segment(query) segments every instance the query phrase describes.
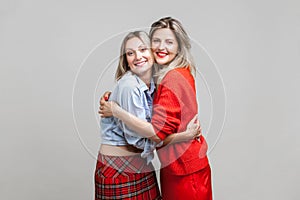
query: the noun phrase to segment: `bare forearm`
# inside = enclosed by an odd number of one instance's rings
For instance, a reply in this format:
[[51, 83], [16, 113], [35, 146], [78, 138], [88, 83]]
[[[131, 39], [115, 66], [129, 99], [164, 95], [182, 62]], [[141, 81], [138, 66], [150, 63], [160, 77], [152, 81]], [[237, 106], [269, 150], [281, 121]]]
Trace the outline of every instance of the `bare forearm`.
[[156, 135], [152, 125], [148, 122], [141, 119], [135, 116], [121, 108], [122, 107], [117, 106], [114, 111], [113, 113], [114, 117], [118, 118], [119, 119], [124, 123], [131, 129], [136, 132], [141, 136], [155, 141], [156, 143], [158, 140], [160, 141], [158, 137]]
[[163, 146], [165, 146], [169, 144], [172, 144], [182, 142], [190, 141], [190, 140], [194, 138], [192, 138], [194, 134], [192, 133], [195, 131], [191, 130], [193, 131], [189, 130], [186, 130], [186, 131], [178, 133], [176, 133], [172, 134], [165, 138], [165, 140], [163, 140]]
[[[157, 142], [155, 143], [160, 143], [161, 139], [157, 136], [151, 123], [139, 118], [123, 109], [119, 106], [113, 102], [107, 103], [104, 102], [102, 106], [103, 106], [103, 110], [100, 110], [101, 117], [110, 116], [114, 115], [113, 116], [121, 120], [127, 126], [132, 130], [140, 135], [141, 137], [148, 138], [151, 140]], [[191, 120], [187, 126], [187, 130], [183, 132], [179, 133], [170, 134], [164, 141], [164, 145], [171, 144], [179, 142], [188, 141], [195, 138], [195, 137], [200, 135], [201, 133], [200, 125], [198, 119], [196, 124], [195, 121], [197, 119], [197, 115], [196, 114], [192, 120]], [[106, 113], [111, 113], [108, 115], [104, 113]], [[107, 112], [103, 112], [104, 109]], [[199, 134], [198, 133], [198, 129], [199, 131], [200, 129]]]
[[[121, 120], [131, 129], [139, 134], [140, 136], [151, 139], [157, 143], [161, 142], [161, 139], [157, 136], [151, 123], [150, 123], [139, 118], [138, 118], [130, 113], [129, 113], [120, 107], [118, 105], [117, 107], [113, 113], [113, 115], [117, 118]], [[195, 128], [191, 128], [193, 129], [188, 129], [182, 132], [168, 135], [163, 142], [163, 146], [170, 144], [172, 144], [182, 142], [189, 141], [197, 136], [198, 136], [197, 132]], [[196, 120], [194, 118], [192, 121]]]

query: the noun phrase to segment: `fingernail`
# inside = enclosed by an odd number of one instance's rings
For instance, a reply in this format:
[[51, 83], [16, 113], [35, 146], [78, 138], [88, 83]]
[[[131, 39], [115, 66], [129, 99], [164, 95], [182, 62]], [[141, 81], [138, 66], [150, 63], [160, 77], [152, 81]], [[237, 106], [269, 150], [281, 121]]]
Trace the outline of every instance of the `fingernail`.
[[106, 96], [104, 97], [105, 101], [108, 101], [108, 97]]

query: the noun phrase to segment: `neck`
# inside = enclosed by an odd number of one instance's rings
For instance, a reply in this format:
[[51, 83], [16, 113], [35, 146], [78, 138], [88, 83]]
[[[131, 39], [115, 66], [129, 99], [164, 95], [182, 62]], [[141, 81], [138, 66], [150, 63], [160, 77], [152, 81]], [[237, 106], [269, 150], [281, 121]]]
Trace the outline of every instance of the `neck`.
[[150, 88], [150, 84], [152, 76], [152, 70], [150, 70], [150, 71], [141, 76], [138, 77], [146, 84], [148, 88]]
[[162, 65], [159, 64], [159, 69], [162, 70], [160, 69], [164, 69], [168, 68], [170, 63]]

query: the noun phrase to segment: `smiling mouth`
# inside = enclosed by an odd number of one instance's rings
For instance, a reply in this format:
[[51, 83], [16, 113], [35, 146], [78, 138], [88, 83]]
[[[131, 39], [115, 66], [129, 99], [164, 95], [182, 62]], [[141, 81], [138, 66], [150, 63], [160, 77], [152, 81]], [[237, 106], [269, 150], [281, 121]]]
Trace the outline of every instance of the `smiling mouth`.
[[134, 66], [140, 67], [144, 65], [147, 61], [145, 60], [146, 61], [141, 61], [133, 64], [136, 65]]
[[159, 58], [163, 58], [168, 55], [167, 53], [163, 52], [158, 52], [156, 53]]

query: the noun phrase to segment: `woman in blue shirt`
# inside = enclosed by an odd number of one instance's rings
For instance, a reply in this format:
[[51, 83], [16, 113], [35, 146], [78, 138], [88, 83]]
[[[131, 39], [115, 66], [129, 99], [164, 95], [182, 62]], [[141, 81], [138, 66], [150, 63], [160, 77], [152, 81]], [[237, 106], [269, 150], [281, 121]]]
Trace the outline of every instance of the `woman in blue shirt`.
[[[194, 124], [195, 118], [190, 122], [187, 130], [181, 133], [169, 135], [163, 142], [155, 135], [148, 135], [144, 133], [137, 133], [128, 128], [123, 122], [113, 117], [101, 118], [102, 143], [99, 151], [95, 174], [95, 199], [108, 199], [112, 198], [117, 199], [161, 199], [154, 169], [151, 161], [153, 158], [153, 151], [157, 146], [175, 142], [179, 142], [193, 139], [200, 134], [198, 124]], [[116, 75], [117, 85], [110, 96], [109, 100], [116, 102], [124, 109], [143, 120], [150, 122], [152, 113], [152, 97], [155, 89], [155, 85], [152, 78], [152, 70], [154, 59], [150, 47], [150, 41], [148, 36], [145, 32], [139, 31], [128, 33], [124, 39], [121, 46], [120, 57]]]

